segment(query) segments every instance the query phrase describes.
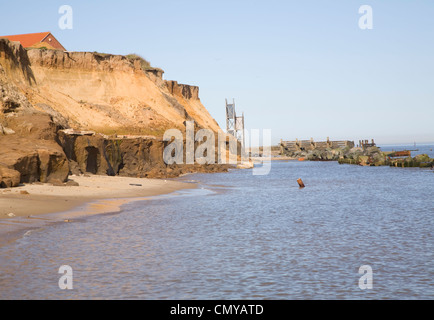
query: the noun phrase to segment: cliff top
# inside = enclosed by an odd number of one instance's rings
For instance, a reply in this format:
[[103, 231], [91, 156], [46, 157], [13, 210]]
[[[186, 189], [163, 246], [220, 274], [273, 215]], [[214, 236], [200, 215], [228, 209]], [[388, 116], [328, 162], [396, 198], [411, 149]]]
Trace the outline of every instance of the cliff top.
[[194, 120], [200, 128], [208, 128], [216, 132], [221, 129], [199, 100], [199, 87], [180, 84], [175, 81], [167, 81], [163, 79], [164, 70], [152, 67], [147, 60], [136, 54], [131, 54], [126, 56], [93, 52], [65, 52], [60, 50], [38, 49], [24, 49], [19, 43], [0, 38], [0, 84], [2, 91], [0, 98], [0, 114], [11, 114], [16, 111], [39, 112], [49, 114], [62, 128], [73, 128], [79, 130], [91, 130], [107, 134], [142, 134], [160, 136], [169, 128], [185, 129], [185, 120]]

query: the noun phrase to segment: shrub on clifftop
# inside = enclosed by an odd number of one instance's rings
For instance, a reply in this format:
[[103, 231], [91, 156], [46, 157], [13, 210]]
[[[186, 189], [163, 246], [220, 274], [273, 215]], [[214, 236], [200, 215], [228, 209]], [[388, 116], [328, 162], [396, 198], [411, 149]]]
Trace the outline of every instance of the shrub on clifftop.
[[147, 70], [152, 68], [150, 62], [145, 59], [139, 55], [135, 54], [129, 54], [124, 57], [128, 58], [130, 61], [139, 60], [140, 62], [140, 64], [143, 70]]

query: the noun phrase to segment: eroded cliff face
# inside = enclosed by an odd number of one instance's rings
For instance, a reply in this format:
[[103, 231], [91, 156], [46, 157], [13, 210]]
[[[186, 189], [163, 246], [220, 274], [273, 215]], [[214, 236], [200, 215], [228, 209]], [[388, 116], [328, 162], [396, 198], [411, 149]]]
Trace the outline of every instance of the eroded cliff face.
[[[19, 183], [40, 181], [61, 183], [66, 181], [71, 173], [85, 173], [150, 177], [173, 177], [185, 172], [221, 170], [219, 166], [167, 166], [162, 159], [165, 144], [161, 137], [167, 129], [175, 128], [185, 132], [185, 120], [194, 120], [198, 129], [207, 128], [217, 133], [221, 129], [199, 100], [199, 87], [179, 84], [175, 81], [166, 81], [162, 78], [163, 70], [155, 68], [143, 69], [139, 61], [122, 56], [83, 52], [68, 52], [34, 49], [26, 50], [19, 44], [0, 38], [0, 187], [15, 186]], [[76, 130], [92, 130], [96, 134], [84, 135], [68, 134], [61, 130], [69, 128]], [[115, 136], [125, 134], [138, 136], [134, 138], [119, 138]]]
[[225, 165], [211, 164], [205, 166], [197, 165], [166, 165], [163, 159], [163, 149], [169, 144], [161, 139], [152, 137], [127, 139], [119, 138], [105, 138], [99, 135], [83, 135], [65, 134], [61, 132], [59, 135], [60, 144], [63, 148], [67, 157], [70, 161], [70, 173], [78, 175], [87, 173], [105, 175], [116, 175], [134, 177], [165, 178], [171, 178], [176, 177], [182, 174], [196, 172], [216, 172], [227, 171], [229, 166]]
[[[28, 51], [28, 56], [36, 82], [36, 90], [29, 90], [27, 95], [32, 104], [37, 107], [42, 104], [47, 105], [64, 116], [70, 126], [78, 129], [91, 130], [110, 133], [130, 133], [134, 132], [157, 135], [169, 128], [184, 128], [183, 122], [191, 117], [200, 127], [209, 128], [217, 132], [219, 128], [217, 124], [200, 102], [198, 95], [198, 88], [191, 90], [192, 94], [189, 99], [185, 99], [173, 92], [162, 79], [162, 71], [158, 69], [149, 69], [143, 70], [137, 60], [133, 61], [123, 56], [115, 55], [103, 55], [95, 53], [81, 52], [68, 52], [35, 49]], [[188, 86], [178, 85], [178, 87], [190, 88]], [[189, 113], [202, 115], [197, 117]], [[189, 91], [184, 89], [184, 94]]]
[[0, 39], [0, 54], [1, 76], [6, 77], [13, 80], [12, 82], [15, 84], [28, 84], [30, 85], [35, 84], [35, 79], [32, 70], [30, 66], [30, 62], [28, 57], [27, 52], [18, 42], [11, 42], [5, 39]]

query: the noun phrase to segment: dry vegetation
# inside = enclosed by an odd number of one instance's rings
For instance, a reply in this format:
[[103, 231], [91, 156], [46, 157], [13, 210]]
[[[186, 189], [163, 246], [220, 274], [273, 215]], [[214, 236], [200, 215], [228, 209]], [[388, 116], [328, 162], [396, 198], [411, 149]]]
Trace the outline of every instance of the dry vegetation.
[[145, 59], [139, 55], [137, 54], [129, 54], [125, 56], [128, 59], [133, 62], [136, 60], [139, 60], [140, 62], [140, 64], [143, 70], [146, 70], [153, 69], [151, 66], [150, 62]]

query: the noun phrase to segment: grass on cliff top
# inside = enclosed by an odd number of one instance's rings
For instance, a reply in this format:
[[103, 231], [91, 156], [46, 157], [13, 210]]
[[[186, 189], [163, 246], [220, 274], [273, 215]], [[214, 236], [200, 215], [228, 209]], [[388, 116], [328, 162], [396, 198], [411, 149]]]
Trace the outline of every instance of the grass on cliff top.
[[150, 62], [145, 59], [139, 55], [133, 53], [125, 56], [125, 57], [131, 61], [139, 60], [142, 68], [144, 70], [152, 69]]
[[[129, 54], [124, 56], [131, 62], [134, 63], [135, 60], [139, 60], [142, 70], [146, 71], [147, 70], [152, 70], [157, 69], [162, 70], [151, 66], [150, 62], [141, 56], [137, 54], [133, 53]], [[99, 56], [103, 57], [109, 56], [113, 54], [111, 54], [94, 51], [94, 54], [101, 55]]]
[[112, 54], [107, 53], [103, 53], [95, 51], [92, 53], [99, 55], [103, 57], [107, 56], [111, 56]]

